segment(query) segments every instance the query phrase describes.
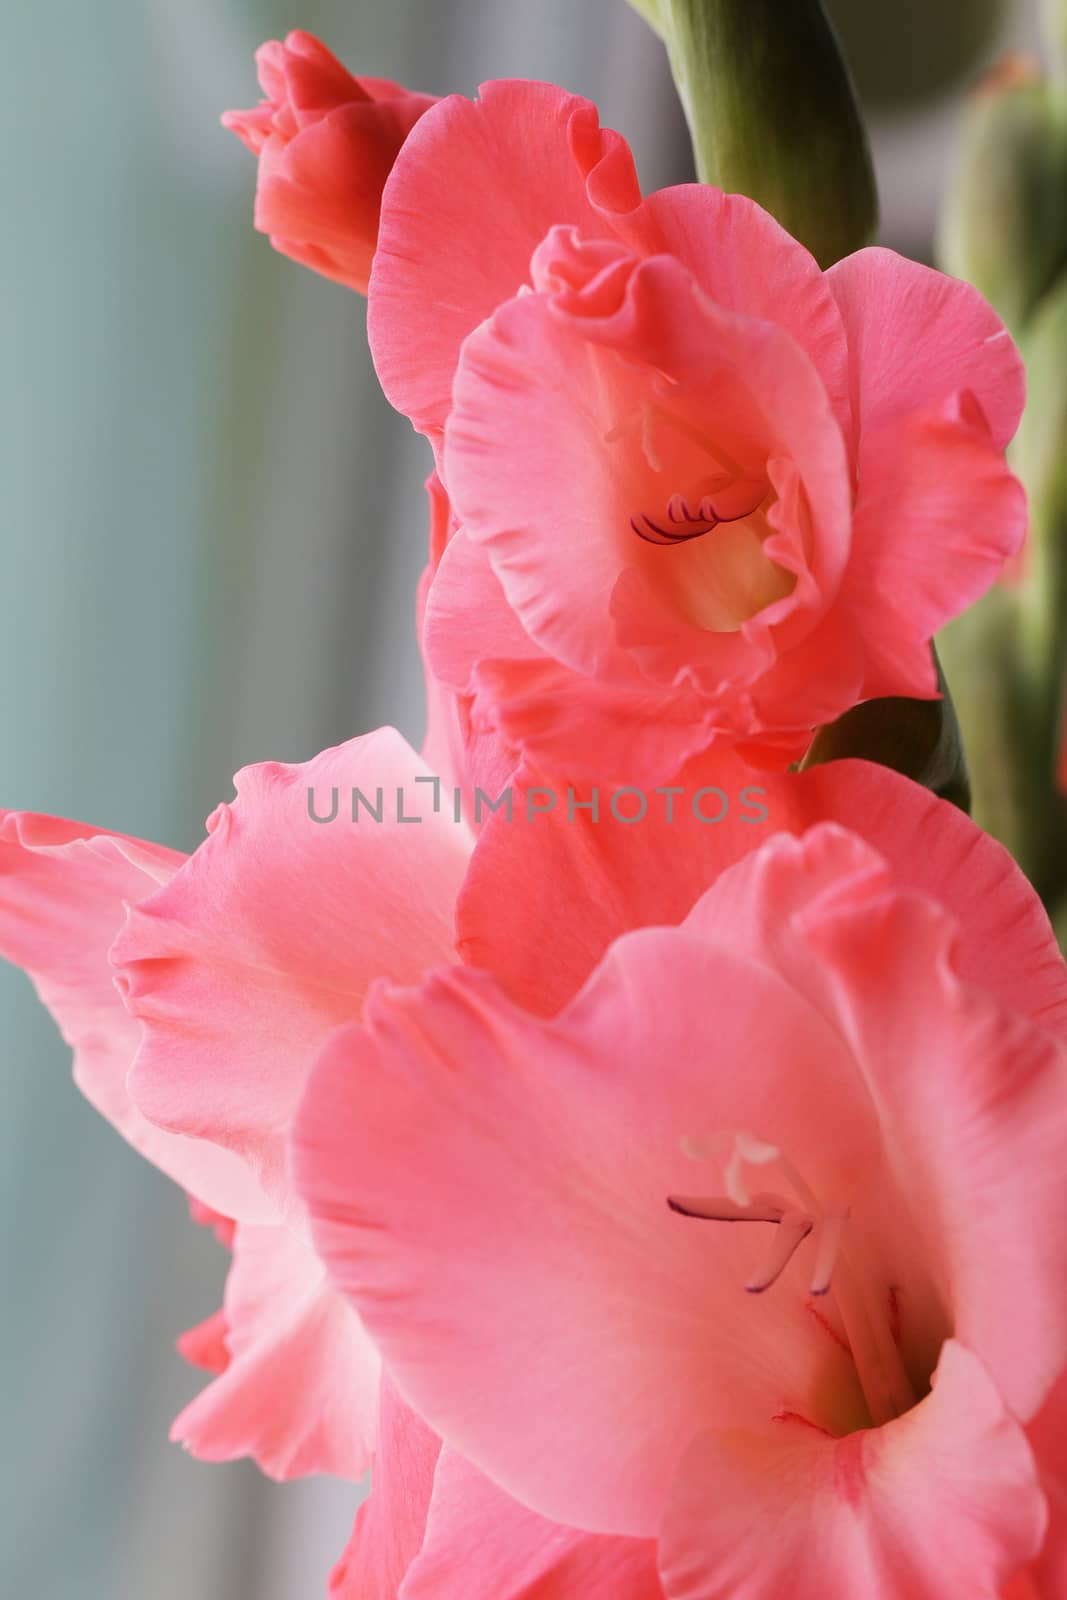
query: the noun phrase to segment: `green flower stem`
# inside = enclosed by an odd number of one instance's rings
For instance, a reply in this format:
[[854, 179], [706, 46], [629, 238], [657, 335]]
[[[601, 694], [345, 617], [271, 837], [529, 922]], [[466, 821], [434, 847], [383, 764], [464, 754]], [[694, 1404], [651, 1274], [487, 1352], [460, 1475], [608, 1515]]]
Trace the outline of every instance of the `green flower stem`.
[[846, 64], [820, 0], [631, 0], [664, 39], [692, 137], [699, 179], [753, 197], [809, 248], [824, 268], [870, 241], [877, 228], [877, 195], [868, 141]]

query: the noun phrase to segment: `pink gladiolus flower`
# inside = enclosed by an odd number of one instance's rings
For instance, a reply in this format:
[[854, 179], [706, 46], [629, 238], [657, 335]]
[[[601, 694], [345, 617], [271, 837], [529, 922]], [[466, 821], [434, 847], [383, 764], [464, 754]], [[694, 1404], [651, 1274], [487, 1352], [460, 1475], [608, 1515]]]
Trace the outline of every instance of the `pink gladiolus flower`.
[[425, 645], [434, 674], [474, 708], [472, 720], [551, 769], [637, 783], [662, 780], [694, 753], [727, 740], [776, 765], [803, 749], [813, 729], [871, 695], [936, 695], [929, 641], [936, 629], [985, 590], [1024, 537], [1025, 497], [1002, 457], [1023, 406], [1022, 364], [1003, 325], [974, 289], [880, 249], [863, 250], [822, 274], [810, 255], [751, 200], [690, 184], [641, 198], [626, 144], [599, 126], [593, 106], [546, 84], [486, 84], [477, 103], [451, 96], [426, 115], [404, 145], [385, 191], [367, 324], [384, 391], [431, 439], [457, 522], [426, 601]]
[[[208, 839], [192, 858], [52, 819], [7, 816], [0, 851], [0, 948], [28, 969], [76, 1050], [76, 1072], [87, 1093], [136, 1145], [197, 1196], [193, 1213], [236, 1251], [223, 1309], [180, 1340], [186, 1358], [218, 1375], [176, 1423], [176, 1435], [209, 1460], [248, 1452], [277, 1477], [318, 1469], [355, 1476], [373, 1451], [377, 1356], [307, 1248], [302, 1210], [288, 1186], [284, 1148], [293, 1107], [314, 1054], [339, 1020], [360, 1015], [364, 986], [377, 974], [414, 982], [425, 967], [454, 959], [452, 910], [471, 846], [464, 829], [431, 814], [418, 758], [385, 731], [295, 768], [265, 766], [240, 775], [238, 801], [216, 814]], [[615, 934], [641, 921], [678, 921], [703, 884], [753, 844], [744, 824], [709, 830], [681, 810], [675, 820], [634, 835], [621, 826], [554, 825], [527, 832], [498, 818], [482, 834], [459, 906], [460, 951], [490, 966], [533, 1010], [547, 1014], [568, 1000]], [[770, 825], [798, 830], [828, 810], [855, 821], [925, 887], [962, 912], [974, 896], [991, 908], [983, 931], [998, 948], [993, 961], [982, 939], [968, 945], [971, 974], [1051, 1025], [1067, 1010], [1062, 974], [1045, 949], [1047, 932], [1000, 849], [954, 812], [905, 781], [858, 763], [842, 763], [795, 778], [767, 780]], [[483, 1564], [473, 1571], [489, 1600], [501, 1600], [506, 1573], [522, 1571], [547, 1599], [582, 1577], [588, 1594], [649, 1600], [657, 1593], [647, 1551], [562, 1530], [492, 1489], [474, 1467], [448, 1450], [436, 1510], [406, 1563], [432, 1595], [475, 1524], [482, 1529]], [[337, 1593], [358, 1594], [398, 1534], [391, 1464], [378, 1463], [373, 1497], [359, 1517]], [[311, 823], [305, 811], [308, 786], [325, 816], [334, 785], [346, 796], [354, 783], [373, 796], [404, 788], [407, 814], [425, 816], [419, 827]], [[114, 956], [130, 1013], [121, 1006], [107, 955], [126, 900], [134, 908]], [[731, 782], [731, 768], [695, 765], [692, 780]], [[521, 1547], [526, 1566], [505, 1566]]]
[[352, 76], [322, 43], [304, 31], [291, 31], [284, 42], [269, 41], [255, 53], [264, 100], [252, 110], [226, 112], [221, 119], [259, 159], [254, 223], [279, 252], [363, 294], [366, 290], [377, 234], [382, 189], [406, 136], [436, 97], [410, 92], [389, 80]]
[[[1062, 1468], [1048, 1448], [1067, 1360], [1067, 1239], [1059, 1225], [1067, 1166], [1067, 975], [1035, 897], [1004, 853], [957, 813], [928, 830], [933, 860], [915, 860], [904, 886], [887, 859], [837, 823], [773, 838], [720, 876], [679, 926], [648, 927], [617, 940], [577, 998], [549, 1021], [517, 1006], [488, 974], [452, 968], [411, 989], [376, 988], [359, 1025], [338, 1031], [315, 1068], [296, 1126], [294, 1162], [319, 1249], [378, 1344], [399, 1391], [450, 1446], [537, 1514], [595, 1533], [658, 1540], [659, 1573], [667, 1600], [857, 1600], [929, 1600], [1035, 1589], [1058, 1547]], [[971, 872], [982, 898], [965, 899]]]

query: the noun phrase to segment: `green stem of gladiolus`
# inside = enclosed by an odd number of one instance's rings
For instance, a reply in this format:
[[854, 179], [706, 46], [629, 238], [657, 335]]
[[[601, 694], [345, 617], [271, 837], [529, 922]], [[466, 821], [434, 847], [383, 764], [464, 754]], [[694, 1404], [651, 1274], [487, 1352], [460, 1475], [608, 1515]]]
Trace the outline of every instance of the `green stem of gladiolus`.
[[663, 36], [691, 132], [700, 180], [755, 198], [811, 250], [824, 268], [871, 241], [877, 227], [877, 195], [868, 141], [846, 64], [820, 0], [634, 0], [635, 5]]

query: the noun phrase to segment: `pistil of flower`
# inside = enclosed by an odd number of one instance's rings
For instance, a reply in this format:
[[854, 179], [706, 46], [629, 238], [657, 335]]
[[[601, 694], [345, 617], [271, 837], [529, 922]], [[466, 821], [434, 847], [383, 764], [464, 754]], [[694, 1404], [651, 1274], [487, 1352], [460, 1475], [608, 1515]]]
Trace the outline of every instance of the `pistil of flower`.
[[[808, 1289], [813, 1298], [832, 1294], [872, 1419], [877, 1426], [910, 1409], [917, 1400], [887, 1320], [873, 1313], [860, 1276], [850, 1260], [845, 1239], [849, 1210], [825, 1211], [799, 1173], [778, 1148], [743, 1132], [729, 1136], [729, 1154], [723, 1169], [725, 1194], [708, 1196], [668, 1195], [667, 1204], [674, 1213], [699, 1220], [734, 1223], [749, 1222], [772, 1224], [775, 1231], [762, 1258], [745, 1285], [748, 1294], [761, 1295], [777, 1282], [805, 1239], [814, 1236], [815, 1254]], [[749, 1195], [744, 1180], [744, 1163], [761, 1166], [775, 1164], [793, 1192], [793, 1199], [771, 1191]], [[711, 1153], [720, 1141], [682, 1141], [687, 1153], [698, 1158]]]

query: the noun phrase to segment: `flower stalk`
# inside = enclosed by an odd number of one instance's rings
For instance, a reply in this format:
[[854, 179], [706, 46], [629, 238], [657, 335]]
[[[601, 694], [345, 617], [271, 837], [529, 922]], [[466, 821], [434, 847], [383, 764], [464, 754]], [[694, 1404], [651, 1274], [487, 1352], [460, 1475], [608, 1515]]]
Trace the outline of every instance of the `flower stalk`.
[[877, 224], [877, 196], [868, 140], [846, 63], [820, 0], [632, 0], [639, 10], [664, 39], [692, 137], [699, 179], [753, 197], [811, 250], [824, 268], [872, 240]]

